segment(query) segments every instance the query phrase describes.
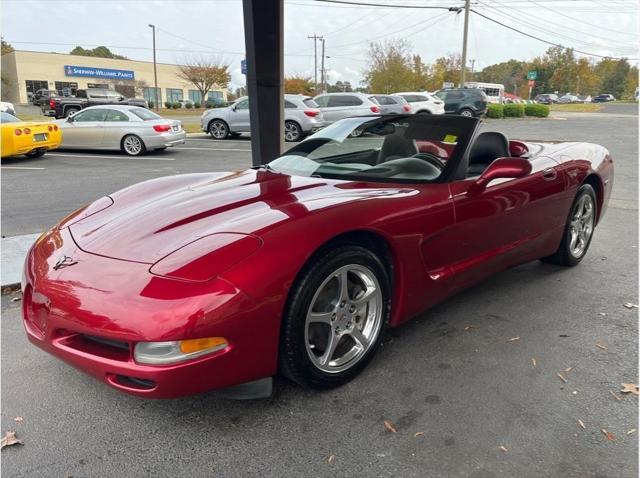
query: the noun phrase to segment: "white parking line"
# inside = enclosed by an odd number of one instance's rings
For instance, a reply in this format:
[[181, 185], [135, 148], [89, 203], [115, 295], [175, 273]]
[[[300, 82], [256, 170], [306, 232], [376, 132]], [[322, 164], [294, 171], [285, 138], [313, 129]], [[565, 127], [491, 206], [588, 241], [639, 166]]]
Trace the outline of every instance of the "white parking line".
[[45, 168], [41, 167], [27, 167], [9, 166], [2, 166], [0, 169], [4, 169], [23, 170], [45, 170]]
[[251, 151], [251, 149], [244, 149], [222, 148], [210, 148], [188, 147], [180, 147], [178, 148], [172, 148], [175, 150], [199, 150], [220, 151], [231, 151], [244, 152]]
[[51, 153], [47, 153], [47, 156], [65, 157], [72, 158], [86, 158], [115, 159], [126, 159], [134, 161], [140, 159], [148, 160], [167, 161], [175, 161], [175, 158], [159, 158], [147, 157], [143, 156], [141, 157], [137, 157], [118, 155], [101, 155], [79, 154], [73, 154]]

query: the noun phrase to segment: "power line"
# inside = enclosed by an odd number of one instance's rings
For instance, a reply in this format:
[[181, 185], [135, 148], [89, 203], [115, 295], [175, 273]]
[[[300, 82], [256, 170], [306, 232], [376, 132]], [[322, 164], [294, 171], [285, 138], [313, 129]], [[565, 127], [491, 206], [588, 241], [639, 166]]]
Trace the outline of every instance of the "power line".
[[[585, 45], [593, 46], [595, 44], [571, 37], [563, 33], [547, 29], [541, 26], [531, 24], [521, 20], [519, 18], [504, 12], [496, 12], [501, 15], [509, 18], [521, 24], [533, 29], [561, 37]], [[549, 27], [554, 28], [556, 27], [583, 35], [585, 34], [585, 32], [569, 27], [564, 24], [560, 24], [547, 19], [545, 20]], [[478, 3], [491, 9], [495, 5], [505, 6], [505, 4], [495, 1], [491, 4], [486, 4], [480, 1]], [[522, 13], [519, 9], [511, 7], [510, 11]], [[591, 34], [590, 36], [595, 39], [606, 40], [601, 38], [596, 37]], [[630, 46], [632, 46], [627, 42], [620, 42]], [[540, 5], [541, 8], [549, 8]], [[567, 17], [575, 20], [573, 17]]]
[[[503, 27], [516, 32], [520, 34], [537, 40], [547, 44], [562, 48], [568, 48], [564, 46], [541, 38], [517, 29], [501, 22], [481, 13], [474, 9], [471, 9], [472, 12], [486, 19]], [[608, 58], [618, 60], [625, 59], [620, 57], [615, 57], [607, 55], [602, 55], [579, 50], [574, 48], [572, 48], [573, 51], [589, 56], [601, 58]], [[637, 61], [639, 58], [625, 58], [628, 60]]]
[[452, 7], [442, 6], [417, 5], [397, 4], [385, 4], [362, 2], [352, 2], [341, 0], [314, 0], [317, 2], [329, 3], [346, 5], [357, 6], [383, 7], [390, 8], [400, 8], [423, 9], [438, 9], [451, 10]]
[[[588, 47], [598, 47], [601, 45], [588, 42], [568, 35], [564, 33], [560, 33], [556, 30], [551, 30], [522, 20], [515, 16], [508, 13], [500, 12], [495, 12], [499, 15], [525, 27], [547, 34], [548, 34]], [[564, 29], [584, 35], [584, 32], [575, 29], [571, 29], [564, 25], [560, 25], [551, 21], [547, 21], [553, 29], [554, 25], [560, 29]], [[484, 6], [490, 7], [494, 4], [490, 5], [481, 2], [477, 2]], [[495, 4], [502, 5], [502, 4], [494, 0]], [[628, 43], [624, 43], [628, 47], [632, 47]], [[511, 9], [513, 10], [518, 11], [517, 9]]]

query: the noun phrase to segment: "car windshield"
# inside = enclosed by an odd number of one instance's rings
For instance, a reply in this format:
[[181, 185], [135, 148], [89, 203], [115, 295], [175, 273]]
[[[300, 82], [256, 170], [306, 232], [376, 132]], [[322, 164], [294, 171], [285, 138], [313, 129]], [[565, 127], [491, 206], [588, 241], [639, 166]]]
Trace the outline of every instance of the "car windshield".
[[20, 122], [20, 120], [16, 117], [8, 113], [4, 112], [3, 111], [0, 115], [0, 123], [9, 123]]
[[476, 127], [478, 120], [454, 116], [442, 117], [423, 115], [399, 116], [377, 118], [365, 117], [350, 118], [339, 121], [311, 136], [268, 164], [269, 169], [291, 175], [325, 177], [329, 178], [389, 182], [429, 182], [438, 180], [457, 164], [460, 157], [465, 151]]
[[134, 108], [129, 111], [144, 121], [160, 119], [162, 119], [162, 117], [155, 113], [147, 109], [143, 108]]

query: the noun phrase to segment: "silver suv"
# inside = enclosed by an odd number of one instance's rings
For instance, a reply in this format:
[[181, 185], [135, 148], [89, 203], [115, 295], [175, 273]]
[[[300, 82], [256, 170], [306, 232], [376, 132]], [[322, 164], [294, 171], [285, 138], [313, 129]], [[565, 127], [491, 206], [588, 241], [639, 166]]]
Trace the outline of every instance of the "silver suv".
[[[244, 132], [250, 133], [249, 104], [249, 97], [241, 97], [228, 107], [216, 108], [206, 110], [201, 117], [201, 125], [202, 131], [207, 132], [215, 139], [224, 139], [230, 136], [237, 136]], [[312, 98], [306, 96], [286, 94], [284, 99], [285, 141], [298, 141], [308, 134], [316, 131], [325, 125], [322, 113]]]
[[381, 114], [381, 110], [379, 105], [367, 95], [360, 93], [325, 93], [313, 98], [319, 106], [324, 116], [324, 120], [327, 125], [348, 117]]

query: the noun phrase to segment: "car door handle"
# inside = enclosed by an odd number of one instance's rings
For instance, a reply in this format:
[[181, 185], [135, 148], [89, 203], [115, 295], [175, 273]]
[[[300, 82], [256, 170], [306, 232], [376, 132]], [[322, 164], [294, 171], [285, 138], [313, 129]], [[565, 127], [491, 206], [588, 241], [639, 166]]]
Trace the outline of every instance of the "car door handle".
[[547, 181], [552, 181], [556, 179], [557, 177], [557, 171], [552, 167], [543, 170], [542, 174], [544, 179]]

